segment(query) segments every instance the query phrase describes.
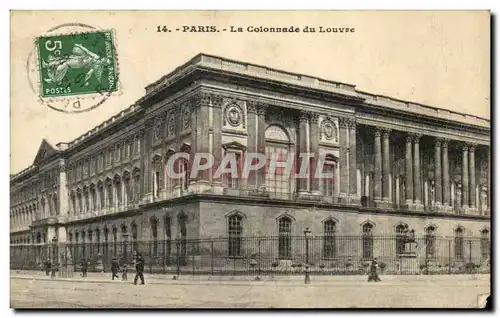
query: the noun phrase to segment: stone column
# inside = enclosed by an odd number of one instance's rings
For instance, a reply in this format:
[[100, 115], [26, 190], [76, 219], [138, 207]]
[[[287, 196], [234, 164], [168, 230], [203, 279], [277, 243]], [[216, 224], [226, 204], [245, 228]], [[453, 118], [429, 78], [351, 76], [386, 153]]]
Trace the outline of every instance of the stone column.
[[414, 162], [413, 168], [414, 176], [414, 201], [416, 210], [423, 210], [422, 198], [422, 189], [420, 161], [420, 149], [419, 142], [422, 135], [415, 134], [413, 139], [414, 145], [414, 158], [413, 156]]
[[476, 209], [476, 190], [475, 169], [475, 146], [471, 144], [468, 146], [469, 152], [469, 207], [472, 209]]
[[490, 148], [488, 148], [487, 153], [488, 160], [487, 173], [487, 210], [486, 214], [488, 215], [490, 214], [491, 198], [491, 161]]
[[405, 161], [405, 188], [406, 208], [411, 209], [413, 205], [413, 165], [412, 150], [412, 146], [413, 136], [409, 134], [406, 137]]
[[[222, 186], [220, 178], [212, 178], [219, 167], [221, 162], [223, 154], [222, 143], [222, 98], [216, 96], [212, 102], [212, 109], [211, 107], [212, 114], [211, 123], [209, 123], [209, 131], [212, 135], [212, 141], [210, 150], [214, 157], [214, 163], [210, 171], [211, 178], [215, 193], [222, 194]], [[255, 134], [255, 110], [253, 113], [254, 120], [253, 125], [253, 134]], [[248, 180], [243, 180], [243, 182], [248, 182]], [[248, 113], [248, 106], [247, 108], [247, 115]], [[255, 144], [255, 139], [253, 141]], [[250, 133], [250, 129], [248, 132]]]
[[[309, 116], [309, 112], [301, 111], [299, 119], [299, 155], [308, 153], [307, 144], [307, 133]], [[299, 196], [306, 195], [309, 191], [309, 175], [305, 174], [304, 178], [299, 178], [298, 183], [298, 192]], [[297, 169], [300, 169], [302, 164], [302, 158], [298, 157], [298, 162]], [[299, 170], [296, 172], [299, 173]]]
[[357, 154], [356, 150], [357, 150], [356, 140], [357, 136], [356, 131], [356, 122], [354, 118], [348, 122], [349, 128], [349, 194], [351, 203], [356, 204], [360, 204], [360, 199], [357, 193]]
[[310, 153], [315, 156], [311, 158], [310, 177], [310, 188], [312, 196], [317, 196], [321, 195], [320, 189], [319, 178], [316, 177], [316, 169], [318, 161], [319, 153], [319, 125], [318, 127], [319, 114], [315, 113], [311, 113], [310, 120], [310, 132], [309, 136], [310, 146]]
[[441, 163], [441, 140], [439, 139], [435, 139], [434, 142], [434, 152], [435, 156], [434, 161], [435, 189], [435, 201], [436, 206], [439, 210], [442, 204], [442, 179], [441, 168], [442, 170]]
[[[266, 122], [265, 117], [267, 110], [267, 104], [258, 103], [256, 112], [257, 118], [257, 132], [258, 130], [257, 137], [257, 153], [265, 155], [265, 140]], [[265, 166], [256, 172], [257, 178], [257, 184], [259, 189], [265, 188], [266, 182], [266, 171]]]
[[442, 193], [443, 205], [444, 209], [448, 211], [451, 209], [450, 196], [451, 192], [450, 185], [449, 164], [448, 153], [448, 140], [446, 139], [441, 140], [442, 162]]
[[[257, 135], [258, 134], [257, 127], [257, 117], [256, 115], [257, 111], [257, 107], [256, 103], [252, 101], [247, 101], [247, 111], [248, 119], [247, 123], [248, 135], [247, 152], [252, 154], [257, 153], [257, 144], [258, 140]], [[250, 170], [248, 175], [247, 186], [248, 190], [252, 191], [252, 190], [256, 189], [257, 185], [257, 174], [255, 170]], [[215, 139], [215, 133], [214, 136]]]
[[468, 149], [467, 145], [463, 145], [465, 146], [462, 146], [462, 208], [464, 209], [468, 209], [469, 203], [469, 186], [468, 165]]
[[382, 132], [383, 141], [382, 142], [383, 149], [382, 164], [383, 188], [383, 201], [390, 204], [391, 193], [390, 182], [390, 170], [391, 172], [390, 166], [391, 162], [390, 161], [390, 129], [384, 129]]
[[339, 118], [339, 149], [340, 154], [339, 163], [339, 173], [340, 177], [339, 184], [339, 198], [340, 202], [346, 203], [348, 196], [349, 173], [348, 160], [348, 126], [348, 118]]
[[[196, 153], [203, 153], [205, 154], [209, 152], [209, 109], [212, 104], [216, 103], [216, 99], [222, 99], [212, 94], [200, 93], [191, 100], [191, 112], [196, 113], [196, 122], [191, 121], [191, 125], [195, 124], [196, 127], [191, 126], [191, 130], [195, 133], [195, 148], [192, 152], [191, 161], [193, 160]], [[200, 184], [197, 187], [197, 191], [203, 192], [210, 187], [210, 180], [209, 169], [199, 171], [196, 182]], [[184, 129], [187, 129], [186, 122]]]
[[67, 217], [68, 216], [69, 206], [68, 195], [67, 182], [67, 178], [66, 167], [64, 162], [65, 161], [61, 159], [59, 165], [60, 170], [59, 175], [59, 185], [58, 190], [59, 192], [57, 196], [58, 198], [58, 203], [59, 215], [63, 217]]
[[380, 203], [382, 200], [382, 184], [381, 186], [382, 178], [382, 161], [381, 138], [381, 129], [376, 128], [374, 136], [374, 199], [375, 203]]

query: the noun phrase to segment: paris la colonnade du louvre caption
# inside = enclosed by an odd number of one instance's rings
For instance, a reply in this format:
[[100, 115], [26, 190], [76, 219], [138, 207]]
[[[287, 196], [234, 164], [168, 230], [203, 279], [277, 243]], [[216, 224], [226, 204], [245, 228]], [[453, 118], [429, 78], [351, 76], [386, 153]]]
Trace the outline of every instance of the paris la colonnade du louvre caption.
[[[213, 239], [208, 254], [245, 258], [258, 252], [280, 262], [303, 257], [301, 238], [308, 232], [315, 239], [312, 255], [320, 260], [344, 258], [361, 260], [373, 257], [395, 257], [404, 249], [398, 241], [398, 236], [409, 229], [422, 240], [416, 254], [446, 258], [447, 263], [489, 259], [490, 215], [490, 120], [478, 117], [363, 92], [351, 85], [204, 54], [200, 54], [145, 88], [147, 93], [131, 106], [70, 142], [60, 142], [54, 145], [43, 139], [32, 165], [11, 177], [10, 235], [12, 248], [27, 246], [38, 253], [51, 244], [73, 245], [73, 259], [95, 255], [107, 262], [111, 256], [123, 256], [122, 243], [128, 242], [147, 259], [175, 252], [169, 241], [182, 240], [182, 254], [192, 254], [194, 263], [202, 253], [199, 243], [206, 239]], [[272, 244], [256, 245], [255, 238], [276, 237]], [[463, 243], [468, 238], [478, 238], [473, 247]], [[189, 240], [198, 240], [196, 249], [185, 245]], [[214, 246], [215, 238], [225, 242]], [[451, 238], [440, 245], [439, 238]]]

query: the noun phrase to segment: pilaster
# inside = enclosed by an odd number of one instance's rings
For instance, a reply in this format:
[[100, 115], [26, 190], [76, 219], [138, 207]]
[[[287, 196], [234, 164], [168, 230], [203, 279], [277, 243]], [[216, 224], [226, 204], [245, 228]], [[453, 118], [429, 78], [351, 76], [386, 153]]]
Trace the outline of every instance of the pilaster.
[[420, 160], [420, 142], [421, 134], [414, 134], [413, 138], [414, 152], [413, 160], [414, 160], [413, 168], [414, 176], [414, 210], [423, 210], [424, 206], [421, 199], [422, 193], [421, 171]]
[[442, 206], [442, 182], [443, 184], [442, 177], [441, 154], [442, 150], [441, 149], [441, 140], [438, 138], [434, 140], [434, 164], [435, 186], [435, 201], [436, 207], [439, 211]]
[[357, 135], [356, 130], [357, 125], [355, 119], [351, 119], [348, 123], [349, 129], [349, 191], [350, 203], [355, 204], [360, 204], [360, 199], [357, 192], [357, 155], [356, 151], [357, 143], [356, 139]]
[[339, 118], [339, 144], [340, 148], [339, 150], [340, 154], [339, 163], [339, 178], [340, 176], [339, 185], [339, 201], [342, 203], [348, 203], [349, 181], [349, 176], [348, 157], [349, 153], [348, 144], [348, 118]]

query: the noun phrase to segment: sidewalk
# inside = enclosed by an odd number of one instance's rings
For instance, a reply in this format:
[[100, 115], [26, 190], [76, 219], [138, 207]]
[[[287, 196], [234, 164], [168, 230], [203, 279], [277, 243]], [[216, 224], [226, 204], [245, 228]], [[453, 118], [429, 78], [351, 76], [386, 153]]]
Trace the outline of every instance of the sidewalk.
[[[304, 285], [304, 275], [275, 276], [260, 276], [260, 280], [256, 281], [254, 276], [205, 276], [181, 275], [174, 280], [172, 274], [145, 274], [145, 279], [147, 284], [179, 285], [194, 285], [198, 284], [209, 285], [268, 285], [272, 284], [287, 285]], [[424, 285], [431, 284], [451, 286], [459, 284], [482, 285], [490, 285], [490, 275], [486, 274], [479, 274], [477, 275], [381, 275], [382, 282], [377, 283], [376, 285], [404, 285], [408, 284], [417, 285]], [[59, 277], [53, 278], [40, 271], [25, 271], [11, 270], [10, 275], [11, 279], [48, 280], [74, 282], [110, 283], [121, 284], [132, 283], [135, 273], [132, 271], [128, 273], [128, 282], [123, 282], [120, 280], [111, 280], [111, 273], [89, 273], [86, 278], [81, 277], [79, 272], [74, 273], [74, 276], [70, 278], [63, 278]], [[311, 275], [311, 283], [317, 285], [350, 285], [364, 283], [368, 284], [366, 275], [317, 275], [319, 276]]]

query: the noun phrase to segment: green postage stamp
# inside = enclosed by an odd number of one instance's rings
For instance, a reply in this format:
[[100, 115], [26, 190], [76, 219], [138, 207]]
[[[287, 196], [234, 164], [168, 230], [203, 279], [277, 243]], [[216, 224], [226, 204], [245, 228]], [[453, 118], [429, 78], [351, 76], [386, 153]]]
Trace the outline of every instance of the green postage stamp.
[[118, 90], [118, 75], [116, 54], [112, 31], [95, 31], [62, 35], [49, 35], [41, 36], [36, 39], [37, 61], [39, 73], [40, 97], [61, 97], [74, 95], [97, 94], [108, 94]]

